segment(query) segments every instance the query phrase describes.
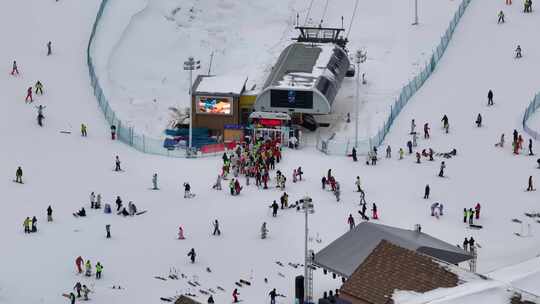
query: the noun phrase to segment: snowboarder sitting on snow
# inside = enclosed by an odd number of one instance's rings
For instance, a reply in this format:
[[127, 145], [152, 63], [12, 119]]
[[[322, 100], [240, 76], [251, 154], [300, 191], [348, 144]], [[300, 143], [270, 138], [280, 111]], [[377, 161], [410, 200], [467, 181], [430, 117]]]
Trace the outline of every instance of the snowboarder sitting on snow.
[[195, 263], [196, 254], [194, 248], [192, 248], [187, 255], [188, 255], [189, 258], [190, 256], [191, 263]]
[[130, 215], [128, 211], [127, 211], [125, 207], [122, 207], [120, 211], [116, 214], [119, 215], [121, 215], [125, 217]]
[[[436, 210], [439, 206], [439, 203], [436, 202], [434, 203], [430, 206], [431, 212], [431, 216], [436, 216], [435, 214]], [[438, 218], [438, 215], [437, 216]]]
[[84, 208], [83, 206], [80, 211], [76, 212], [76, 215], [80, 217], [84, 217], [86, 216], [86, 212]]

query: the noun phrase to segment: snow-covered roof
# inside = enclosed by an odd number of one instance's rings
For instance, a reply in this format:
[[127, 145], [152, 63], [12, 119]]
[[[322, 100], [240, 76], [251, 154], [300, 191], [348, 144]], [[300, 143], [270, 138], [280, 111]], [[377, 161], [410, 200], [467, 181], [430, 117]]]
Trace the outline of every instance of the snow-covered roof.
[[199, 75], [195, 81], [193, 90], [194, 94], [201, 93], [215, 93], [240, 95], [244, 91], [247, 78], [246, 76], [226, 75], [215, 76], [203, 75]]
[[306, 43], [295, 43], [288, 46], [282, 53], [272, 71], [264, 86], [265, 87], [271, 86], [281, 88], [310, 88], [314, 87], [318, 79], [322, 75], [332, 74], [325, 72], [335, 51], [338, 46], [331, 44], [323, 44], [317, 45]]
[[424, 254], [439, 260], [452, 264], [456, 264], [465, 261], [470, 260], [472, 256], [458, 247], [447, 243], [424, 233], [412, 230], [402, 229], [384, 225], [367, 222], [363, 222], [340, 237], [315, 255], [314, 263], [344, 277], [350, 277], [352, 274], [372, 252], [381, 241], [384, 240], [409, 250]]

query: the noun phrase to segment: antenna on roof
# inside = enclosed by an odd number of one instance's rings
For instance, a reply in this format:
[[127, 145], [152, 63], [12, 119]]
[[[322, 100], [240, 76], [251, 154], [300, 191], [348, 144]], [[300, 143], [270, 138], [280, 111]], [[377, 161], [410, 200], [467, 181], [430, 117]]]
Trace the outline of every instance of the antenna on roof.
[[345, 17], [341, 16], [341, 28], [344, 28], [344, 18]]

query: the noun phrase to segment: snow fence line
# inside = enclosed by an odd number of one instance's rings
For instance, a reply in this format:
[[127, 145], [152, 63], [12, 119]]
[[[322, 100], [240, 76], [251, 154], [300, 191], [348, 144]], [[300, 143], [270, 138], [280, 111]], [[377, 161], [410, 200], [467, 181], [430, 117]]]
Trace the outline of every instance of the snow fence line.
[[[364, 155], [374, 147], [378, 147], [383, 143], [386, 136], [389, 132], [394, 121], [412, 97], [422, 86], [431, 75], [444, 54], [456, 28], [465, 12], [468, 6], [472, 0], [462, 0], [460, 5], [449, 25], [446, 31], [443, 35], [439, 44], [434, 50], [429, 61], [421, 72], [406, 85], [401, 90], [399, 95], [390, 109], [390, 113], [384, 124], [374, 136], [370, 138], [359, 140], [356, 147], [357, 153]], [[348, 139], [346, 142], [342, 141], [335, 141], [332, 136], [326, 140], [317, 138], [317, 149], [326, 154], [344, 155], [346, 156], [351, 154], [352, 149], [355, 145], [355, 139]], [[540, 102], [536, 102], [537, 107]]]
[[184, 149], [176, 149], [170, 150], [163, 147], [164, 139], [155, 138], [138, 133], [135, 129], [122, 121], [111, 107], [109, 101], [105, 95], [95, 71], [94, 62], [91, 52], [92, 45], [95, 39], [96, 33], [102, 17], [109, 0], [102, 0], [99, 7], [92, 29], [87, 48], [87, 63], [91, 84], [95, 96], [107, 122], [112, 126], [116, 126], [116, 131], [117, 139], [143, 153], [172, 157], [178, 157], [182, 158], [191, 157], [201, 157], [218, 155], [223, 152], [207, 153], [192, 153], [188, 154]]
[[537, 93], [534, 98], [533, 100], [526, 109], [523, 117], [522, 124], [524, 131], [537, 141], [540, 140], [540, 134], [537, 130], [532, 129], [528, 126], [527, 122], [532, 115], [533, 117], [533, 115], [538, 108], [540, 108], [540, 93]]

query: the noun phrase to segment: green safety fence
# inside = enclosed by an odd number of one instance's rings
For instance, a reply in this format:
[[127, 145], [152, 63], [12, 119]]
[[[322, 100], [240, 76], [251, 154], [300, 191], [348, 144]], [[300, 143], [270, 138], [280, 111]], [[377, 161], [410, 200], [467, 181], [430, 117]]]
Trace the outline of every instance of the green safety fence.
[[533, 129], [528, 126], [527, 122], [529, 119], [535, 112], [540, 106], [540, 93], [539, 93], [537, 94], [536, 94], [533, 100], [529, 105], [525, 111], [522, 122], [523, 128], [526, 133], [536, 140], [540, 140], [540, 133], [537, 131]]
[[[440, 42], [433, 52], [429, 61], [419, 74], [414, 77], [409, 83], [402, 88], [400, 94], [391, 106], [389, 115], [383, 125], [373, 137], [366, 139], [359, 140], [358, 145], [356, 149], [358, 153], [364, 154], [371, 150], [371, 148], [380, 146], [389, 132], [394, 121], [411, 98], [422, 86], [425, 82], [432, 74], [445, 52], [449, 43], [453, 36], [454, 31], [465, 12], [471, 0], [463, 0], [451, 21], [445, 33], [441, 38]], [[350, 139], [345, 141], [341, 140], [334, 140], [333, 136], [325, 140], [321, 139], [317, 140], [317, 148], [321, 151], [327, 154], [349, 155], [355, 144], [355, 139]]]

